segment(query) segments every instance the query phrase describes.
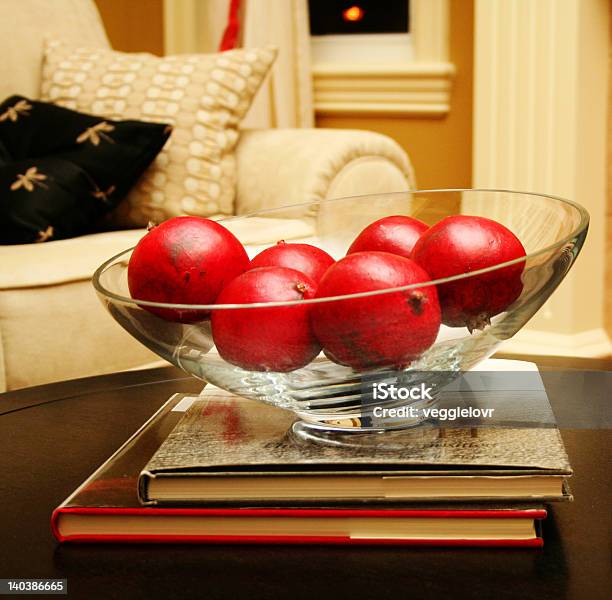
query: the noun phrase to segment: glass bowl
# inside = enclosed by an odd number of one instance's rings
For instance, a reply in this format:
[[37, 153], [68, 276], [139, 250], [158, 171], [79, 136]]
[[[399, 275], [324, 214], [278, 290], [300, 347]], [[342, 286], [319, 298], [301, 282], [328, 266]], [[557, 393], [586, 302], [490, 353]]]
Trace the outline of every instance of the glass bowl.
[[[373, 397], [373, 384], [383, 382], [406, 386], [423, 384], [437, 390], [493, 354], [501, 343], [517, 333], [546, 301], [571, 268], [585, 240], [589, 218], [582, 206], [568, 200], [539, 194], [498, 190], [456, 190], [415, 191], [350, 197], [286, 206], [220, 221], [245, 243], [250, 257], [277, 240], [304, 241], [319, 246], [337, 259], [343, 257], [352, 241], [367, 224], [389, 215], [413, 216], [431, 225], [449, 215], [463, 214], [486, 217], [498, 221], [515, 233], [526, 249], [526, 257], [484, 269], [433, 281], [440, 296], [446, 289], [492, 276], [522, 269], [520, 295], [502, 311], [476, 326], [441, 327], [434, 343], [421, 354], [399, 364], [372, 363], [357, 370], [338, 364], [321, 352], [310, 364], [290, 372], [247, 371], [223, 359], [216, 350], [209, 318], [189, 324], [164, 320], [153, 313], [158, 308], [180, 311], [242, 311], [255, 326], [262, 315], [300, 303], [313, 311], [320, 303], [332, 303], [340, 320], [352, 302], [371, 307], [395, 294], [410, 296], [424, 284], [373, 292], [293, 302], [237, 305], [185, 305], [156, 303], [130, 298], [127, 281], [128, 263], [133, 249], [126, 250], [100, 265], [92, 281], [103, 304], [118, 323], [149, 349], [192, 375], [238, 395], [293, 411], [298, 418], [292, 430], [303, 438], [332, 441], [335, 434], [378, 432], [415, 426], [423, 420], [421, 408], [435, 404], [436, 393], [413, 399], [392, 397], [382, 400]], [[365, 334], [397, 344], [416, 333], [399, 325], [390, 328], [394, 315], [385, 314], [382, 324], [374, 309]], [[409, 405], [416, 409], [407, 414], [372, 419], [372, 407], [397, 408]]]

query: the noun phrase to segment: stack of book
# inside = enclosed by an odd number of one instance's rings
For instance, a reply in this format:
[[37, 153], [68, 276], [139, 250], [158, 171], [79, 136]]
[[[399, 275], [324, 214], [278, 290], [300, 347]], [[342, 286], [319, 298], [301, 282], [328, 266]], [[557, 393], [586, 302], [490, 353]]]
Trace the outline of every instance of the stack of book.
[[294, 417], [289, 413], [209, 386], [201, 396], [175, 395], [52, 514], [52, 529], [60, 542], [92, 542], [319, 543], [497, 546], [542, 546], [540, 522], [546, 517], [546, 501], [571, 499], [566, 480], [572, 472], [557, 428], [522, 428], [440, 429], [433, 437], [389, 451], [366, 447], [350, 448], [299, 442], [288, 432]]

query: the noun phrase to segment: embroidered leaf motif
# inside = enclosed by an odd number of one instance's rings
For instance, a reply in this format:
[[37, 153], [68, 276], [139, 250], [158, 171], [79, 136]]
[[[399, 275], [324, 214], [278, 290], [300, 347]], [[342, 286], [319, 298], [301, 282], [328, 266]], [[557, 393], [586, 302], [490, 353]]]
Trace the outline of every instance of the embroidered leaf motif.
[[42, 182], [47, 179], [47, 176], [37, 171], [37, 167], [33, 166], [28, 169], [25, 174], [18, 174], [16, 181], [13, 182], [10, 187], [11, 191], [15, 191], [23, 187], [23, 188], [29, 192], [33, 191], [35, 186], [45, 188], [49, 187]]
[[38, 233], [38, 237], [35, 241], [35, 243], [39, 243], [44, 242], [48, 240], [53, 237], [54, 233], [54, 228], [50, 225], [43, 231], [39, 231]]
[[114, 143], [114, 141], [107, 133], [114, 131], [115, 127], [107, 122], [103, 121], [93, 126], [88, 128], [76, 138], [76, 143], [83, 143], [89, 141], [95, 146], [99, 145], [101, 140], [104, 140], [110, 143]]
[[116, 187], [112, 185], [105, 191], [101, 190], [97, 188], [90, 194], [95, 198], [101, 200], [106, 203], [109, 201], [109, 196], [115, 191]]
[[16, 104], [12, 106], [7, 108], [5, 112], [0, 115], [0, 122], [8, 120], [15, 122], [18, 120], [19, 116], [29, 116], [29, 112], [32, 108], [32, 105], [25, 100], [19, 100]]

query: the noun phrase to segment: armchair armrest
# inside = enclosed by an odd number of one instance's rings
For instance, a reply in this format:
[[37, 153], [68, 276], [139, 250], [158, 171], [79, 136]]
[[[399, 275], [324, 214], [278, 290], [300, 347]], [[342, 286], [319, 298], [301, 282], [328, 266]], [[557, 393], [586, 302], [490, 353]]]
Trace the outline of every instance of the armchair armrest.
[[285, 205], [353, 195], [402, 191], [415, 188], [415, 180], [410, 160], [402, 148], [389, 137], [373, 132], [357, 130], [313, 129], [242, 130], [236, 153], [238, 180], [237, 185], [236, 214], [244, 214]]

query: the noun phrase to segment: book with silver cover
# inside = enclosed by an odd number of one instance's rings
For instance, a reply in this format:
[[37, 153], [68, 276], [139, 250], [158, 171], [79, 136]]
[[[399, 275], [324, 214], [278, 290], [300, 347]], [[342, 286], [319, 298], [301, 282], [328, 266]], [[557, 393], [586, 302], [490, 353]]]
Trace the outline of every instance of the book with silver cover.
[[237, 396], [210, 386], [201, 397], [196, 398], [181, 420], [148, 463], [139, 478], [139, 496], [142, 503], [150, 505], [172, 503], [233, 502], [246, 501], [265, 504], [284, 502], [336, 502], [419, 501], [556, 500], [571, 499], [566, 480], [572, 472], [559, 431], [556, 427], [534, 428], [419, 428], [405, 433], [405, 441], [386, 451], [378, 447], [345, 447], [302, 442], [290, 433], [295, 416], [288, 411]]

